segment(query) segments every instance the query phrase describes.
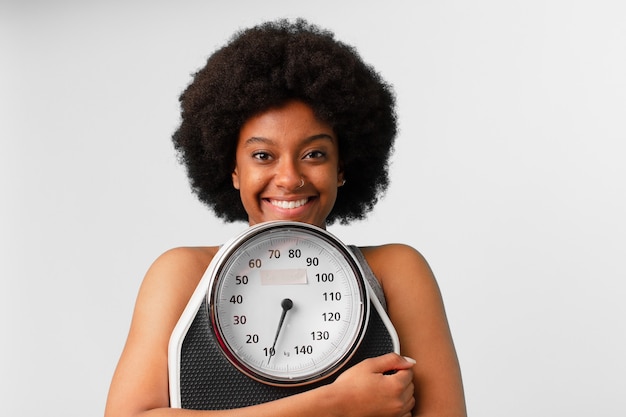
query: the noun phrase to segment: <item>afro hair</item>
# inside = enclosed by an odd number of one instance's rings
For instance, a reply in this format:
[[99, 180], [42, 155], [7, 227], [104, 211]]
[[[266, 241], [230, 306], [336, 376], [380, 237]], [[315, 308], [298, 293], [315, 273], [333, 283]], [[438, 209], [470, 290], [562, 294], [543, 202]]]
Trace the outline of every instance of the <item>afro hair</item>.
[[366, 217], [389, 184], [388, 163], [397, 131], [394, 95], [392, 89], [371, 66], [363, 62], [355, 48], [334, 39], [333, 33], [299, 19], [293, 22], [286, 20], [265, 23], [236, 33], [228, 43], [210, 56], [205, 66], [195, 74], [191, 83], [180, 96], [181, 122], [172, 139], [180, 160], [186, 167], [193, 192], [222, 219], [231, 222], [248, 220], [238, 190], [234, 189], [231, 176], [235, 162], [235, 153], [240, 129], [249, 118], [271, 108], [280, 106], [291, 100], [299, 100], [310, 106], [318, 118], [332, 127], [338, 139], [340, 161], [347, 182], [339, 191], [336, 202], [326, 221], [331, 224], [338, 220], [343, 224]]

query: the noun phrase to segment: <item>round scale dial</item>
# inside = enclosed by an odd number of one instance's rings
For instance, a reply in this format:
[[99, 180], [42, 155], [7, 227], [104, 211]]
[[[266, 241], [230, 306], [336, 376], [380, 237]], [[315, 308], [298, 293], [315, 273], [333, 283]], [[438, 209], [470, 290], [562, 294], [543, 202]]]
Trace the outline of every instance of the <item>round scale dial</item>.
[[317, 381], [339, 370], [352, 356], [362, 340], [369, 316], [369, 298], [360, 268], [349, 249], [325, 230], [303, 223], [276, 221], [253, 226], [224, 248], [224, 255], [211, 279], [207, 296], [210, 318], [220, 346], [233, 365], [256, 380], [273, 385], [301, 385]]

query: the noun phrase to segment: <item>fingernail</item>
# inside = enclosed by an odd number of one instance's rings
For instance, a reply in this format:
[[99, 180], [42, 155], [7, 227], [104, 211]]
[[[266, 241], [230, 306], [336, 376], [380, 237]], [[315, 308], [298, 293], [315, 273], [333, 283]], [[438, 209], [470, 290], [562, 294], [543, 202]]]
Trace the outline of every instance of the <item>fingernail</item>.
[[415, 360], [412, 358], [406, 356], [402, 357], [407, 361], [413, 364], [416, 364], [416, 360]]

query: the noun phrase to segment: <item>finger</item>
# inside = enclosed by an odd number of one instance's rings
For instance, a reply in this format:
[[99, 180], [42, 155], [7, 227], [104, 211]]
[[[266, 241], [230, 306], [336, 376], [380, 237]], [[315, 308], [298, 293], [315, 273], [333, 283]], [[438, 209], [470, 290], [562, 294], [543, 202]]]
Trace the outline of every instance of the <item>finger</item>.
[[416, 403], [414, 395], [414, 387], [412, 383], [407, 386], [407, 388], [403, 394], [404, 407], [403, 411], [405, 411], [409, 413], [411, 413]]
[[384, 355], [368, 359], [368, 366], [370, 371], [374, 373], [387, 373], [390, 371], [396, 371], [410, 369], [416, 362], [410, 358], [406, 358], [394, 353], [389, 353]]
[[395, 372], [394, 376], [400, 380], [403, 384], [407, 384], [412, 383], [413, 379], [413, 373], [411, 369], [405, 369], [403, 370], [399, 370]]

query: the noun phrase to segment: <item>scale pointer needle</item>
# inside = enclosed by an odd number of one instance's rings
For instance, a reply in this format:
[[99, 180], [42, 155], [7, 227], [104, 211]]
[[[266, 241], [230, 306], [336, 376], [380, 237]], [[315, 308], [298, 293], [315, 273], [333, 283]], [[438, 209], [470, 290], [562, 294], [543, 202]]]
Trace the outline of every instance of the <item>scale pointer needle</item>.
[[282, 327], [287, 313], [293, 306], [293, 301], [288, 298], [284, 298], [281, 303], [282, 311], [272, 348], [270, 350], [270, 356], [268, 361], [268, 365], [272, 358], [275, 354], [275, 347]]

